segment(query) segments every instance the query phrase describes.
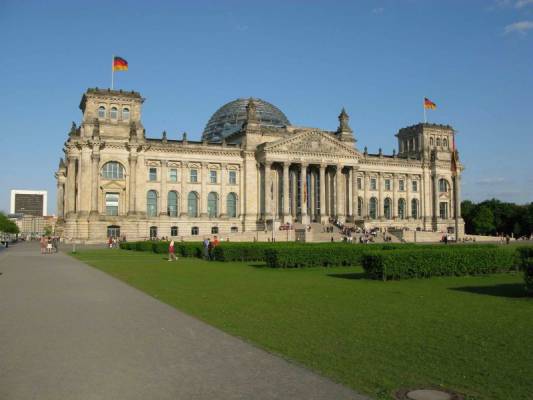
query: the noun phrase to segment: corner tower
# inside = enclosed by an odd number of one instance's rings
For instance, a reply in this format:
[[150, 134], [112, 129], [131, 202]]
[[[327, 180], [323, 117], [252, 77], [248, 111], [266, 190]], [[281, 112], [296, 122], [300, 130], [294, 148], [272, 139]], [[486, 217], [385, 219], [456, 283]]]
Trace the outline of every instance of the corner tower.
[[82, 137], [86, 138], [95, 137], [125, 139], [144, 139], [144, 131], [141, 120], [141, 108], [144, 100], [138, 92], [133, 91], [129, 92], [120, 90], [89, 88], [83, 96], [79, 107], [83, 114], [82, 122], [78, 134]]

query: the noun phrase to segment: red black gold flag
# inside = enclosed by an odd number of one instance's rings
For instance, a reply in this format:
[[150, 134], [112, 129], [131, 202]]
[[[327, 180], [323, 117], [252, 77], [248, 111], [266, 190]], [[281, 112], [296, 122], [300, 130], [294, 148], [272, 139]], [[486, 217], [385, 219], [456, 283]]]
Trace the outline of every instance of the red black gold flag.
[[128, 62], [124, 59], [120, 57], [116, 56], [114, 56], [113, 63], [113, 71], [127, 71], [128, 69]]
[[427, 109], [436, 109], [436, 104], [427, 98], [424, 98], [424, 108]]

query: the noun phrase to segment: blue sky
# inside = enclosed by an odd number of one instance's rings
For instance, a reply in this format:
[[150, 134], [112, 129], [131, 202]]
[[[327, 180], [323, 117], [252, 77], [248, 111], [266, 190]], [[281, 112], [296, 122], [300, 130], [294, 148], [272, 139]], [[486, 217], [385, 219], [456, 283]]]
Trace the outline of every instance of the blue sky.
[[54, 176], [71, 121], [80, 122], [79, 100], [88, 87], [109, 87], [111, 54], [119, 55], [129, 61], [130, 71], [116, 74], [116, 88], [140, 91], [146, 99], [142, 119], [149, 137], [159, 137], [164, 129], [172, 139], [187, 131], [190, 139], [199, 138], [207, 120], [222, 104], [239, 97], [260, 97], [280, 107], [293, 124], [335, 130], [340, 109], [346, 107], [360, 147], [376, 153], [381, 146], [387, 155], [397, 146], [394, 135], [399, 128], [422, 121], [422, 100], [425, 95], [439, 106], [428, 114], [430, 122], [451, 124], [458, 130], [457, 143], [465, 170], [463, 177], [463, 197], [477, 201], [493, 197], [521, 203], [533, 201], [533, 179], [531, 155], [533, 144], [533, 0], [466, 1], [394, 0], [356, 1], [159, 1], [23, 2], [3, 0], [0, 4], [0, 147], [0, 210], [8, 210], [10, 188], [49, 190], [49, 212], [55, 213], [55, 181]]

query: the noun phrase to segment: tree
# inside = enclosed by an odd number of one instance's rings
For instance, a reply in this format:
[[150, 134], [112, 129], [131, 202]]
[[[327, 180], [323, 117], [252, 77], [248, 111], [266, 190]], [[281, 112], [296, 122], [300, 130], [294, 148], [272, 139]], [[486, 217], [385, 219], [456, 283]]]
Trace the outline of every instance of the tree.
[[7, 218], [4, 214], [0, 212], [0, 232], [15, 234], [19, 234], [19, 227], [12, 221]]
[[473, 227], [476, 234], [487, 235], [495, 232], [494, 215], [492, 210], [486, 205], [482, 205], [476, 210], [472, 220]]

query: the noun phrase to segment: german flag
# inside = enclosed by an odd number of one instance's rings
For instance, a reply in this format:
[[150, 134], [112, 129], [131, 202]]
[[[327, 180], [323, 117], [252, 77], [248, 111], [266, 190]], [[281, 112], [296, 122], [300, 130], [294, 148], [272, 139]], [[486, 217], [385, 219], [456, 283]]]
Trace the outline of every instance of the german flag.
[[124, 59], [120, 57], [116, 56], [114, 56], [113, 63], [113, 71], [127, 71], [128, 69], [128, 62]]
[[436, 104], [427, 98], [424, 98], [424, 108], [426, 109], [430, 109], [432, 110], [437, 108]]

